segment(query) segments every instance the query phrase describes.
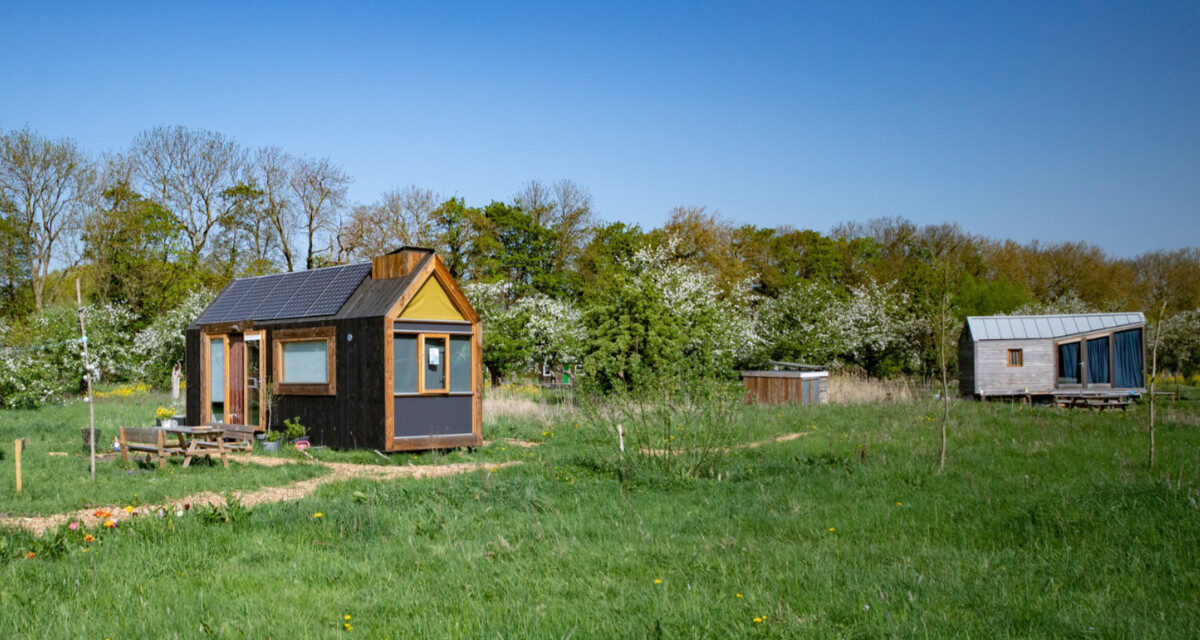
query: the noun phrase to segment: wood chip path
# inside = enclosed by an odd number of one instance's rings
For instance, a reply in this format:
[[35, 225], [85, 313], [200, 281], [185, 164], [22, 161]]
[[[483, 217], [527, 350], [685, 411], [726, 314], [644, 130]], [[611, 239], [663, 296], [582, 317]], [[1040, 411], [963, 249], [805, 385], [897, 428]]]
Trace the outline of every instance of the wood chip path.
[[[234, 460], [269, 466], [278, 466], [286, 464], [316, 464], [331, 470], [326, 475], [281, 486], [229, 492], [247, 507], [301, 499], [315, 492], [319, 487], [330, 483], [358, 478], [383, 479], [409, 478], [418, 479], [442, 477], [482, 470], [490, 471], [521, 464], [519, 460], [499, 463], [476, 463], [472, 462], [421, 466], [384, 466], [320, 461], [304, 462], [280, 458], [234, 456]], [[46, 516], [22, 516], [0, 517], [0, 527], [23, 528], [38, 536], [54, 528], [76, 520], [86, 527], [100, 526], [104, 519], [94, 515], [99, 510], [107, 511], [118, 522], [134, 517], [121, 506], [103, 506]], [[212, 492], [202, 492], [162, 504], [137, 506], [135, 512], [141, 517], [156, 513], [160, 509], [171, 512], [190, 506], [224, 505], [226, 496]]]

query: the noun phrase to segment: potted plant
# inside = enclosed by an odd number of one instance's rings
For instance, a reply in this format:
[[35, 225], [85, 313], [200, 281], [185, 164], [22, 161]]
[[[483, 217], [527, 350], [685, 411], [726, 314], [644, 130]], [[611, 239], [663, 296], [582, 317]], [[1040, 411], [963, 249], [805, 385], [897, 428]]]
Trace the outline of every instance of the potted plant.
[[157, 426], [161, 428], [163, 427], [170, 428], [177, 426], [177, 421], [175, 415], [175, 411], [169, 407], [159, 406], [156, 410], [156, 414]]
[[271, 430], [266, 433], [262, 445], [263, 451], [279, 451], [281, 442], [285, 436], [284, 432], [277, 430]]
[[294, 417], [284, 421], [284, 438], [289, 442], [295, 442], [306, 439], [307, 434], [307, 429], [302, 424], [298, 417]]

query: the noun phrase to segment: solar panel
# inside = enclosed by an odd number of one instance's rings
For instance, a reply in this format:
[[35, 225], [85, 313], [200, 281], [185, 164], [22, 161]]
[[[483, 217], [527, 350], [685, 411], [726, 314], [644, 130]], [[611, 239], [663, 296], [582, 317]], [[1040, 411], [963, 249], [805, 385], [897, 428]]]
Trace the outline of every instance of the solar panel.
[[201, 324], [250, 320], [264, 320], [321, 316], [335, 314], [371, 271], [371, 263], [359, 263], [350, 265], [240, 279], [232, 282], [196, 321]]

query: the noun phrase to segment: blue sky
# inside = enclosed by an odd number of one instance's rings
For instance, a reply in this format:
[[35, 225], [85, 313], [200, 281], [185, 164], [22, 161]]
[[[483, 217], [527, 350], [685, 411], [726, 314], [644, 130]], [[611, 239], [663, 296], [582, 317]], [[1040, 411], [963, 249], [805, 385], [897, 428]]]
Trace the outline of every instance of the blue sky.
[[898, 215], [922, 222], [956, 221], [971, 232], [1026, 241], [1087, 240], [1122, 256], [1156, 248], [1200, 245], [1200, 3], [884, 3], [874, 4], [638, 3], [322, 4], [297, 2], [0, 4], [6, 26], [0, 48], [0, 129], [29, 125], [47, 135], [72, 137], [92, 151], [121, 150], [140, 130], [163, 123], [223, 131], [248, 146], [277, 144], [296, 154], [331, 157], [355, 177], [351, 197], [367, 202], [389, 187], [416, 184], [478, 203], [508, 198], [529, 178], [573, 180], [591, 190], [602, 218], [657, 226], [674, 205], [706, 205], [737, 222], [827, 230], [839, 221]]

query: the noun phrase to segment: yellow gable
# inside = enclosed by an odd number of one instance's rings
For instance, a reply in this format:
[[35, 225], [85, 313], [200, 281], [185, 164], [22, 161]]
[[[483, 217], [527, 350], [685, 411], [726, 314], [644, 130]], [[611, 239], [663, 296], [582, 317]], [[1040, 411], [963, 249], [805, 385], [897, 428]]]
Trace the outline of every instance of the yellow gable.
[[406, 319], [459, 321], [466, 320], [455, 307], [447, 294], [435, 277], [430, 276], [412, 299], [406, 306], [399, 317]]

